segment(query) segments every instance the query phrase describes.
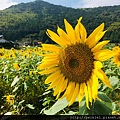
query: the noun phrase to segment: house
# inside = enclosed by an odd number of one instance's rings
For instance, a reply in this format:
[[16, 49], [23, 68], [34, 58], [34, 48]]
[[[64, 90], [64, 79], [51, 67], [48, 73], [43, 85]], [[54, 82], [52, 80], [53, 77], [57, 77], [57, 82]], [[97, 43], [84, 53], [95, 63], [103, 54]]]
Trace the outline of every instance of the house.
[[4, 38], [3, 35], [0, 35], [0, 38]]
[[41, 46], [41, 44], [43, 43], [38, 40], [33, 40], [32, 44], [33, 42], [33, 46]]
[[14, 43], [10, 41], [6, 40], [5, 40], [3, 35], [0, 35], [0, 48], [4, 47], [5, 48], [9, 48], [7, 49], [14, 47]]

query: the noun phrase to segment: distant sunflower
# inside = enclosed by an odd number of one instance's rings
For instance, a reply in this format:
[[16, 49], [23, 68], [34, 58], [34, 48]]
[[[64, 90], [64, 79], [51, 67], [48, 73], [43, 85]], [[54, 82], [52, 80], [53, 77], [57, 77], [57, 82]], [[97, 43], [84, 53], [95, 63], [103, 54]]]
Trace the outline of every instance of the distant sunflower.
[[18, 64], [17, 63], [13, 63], [14, 68], [17, 70], [21, 69], [20, 68]]
[[2, 58], [4, 54], [4, 48], [1, 48], [0, 51], [0, 58]]
[[13, 95], [8, 95], [7, 97], [6, 95], [6, 101], [9, 103], [11, 104], [9, 105], [13, 105], [14, 103]]
[[119, 46], [115, 46], [113, 49], [113, 51], [115, 54], [113, 60], [114, 64], [117, 64], [118, 67], [120, 67], [120, 47]]
[[73, 104], [77, 97], [78, 97], [79, 104], [80, 103], [85, 93], [86, 99], [86, 105], [89, 109], [89, 101], [92, 105], [92, 100], [96, 100], [97, 97], [98, 99], [98, 84], [99, 86], [98, 78], [102, 80], [104, 84], [111, 88], [110, 82], [105, 74], [101, 69], [103, 67], [101, 61], [104, 61], [112, 57], [113, 55], [111, 50], [101, 50], [101, 48], [109, 42], [109, 40], [98, 43], [98, 41], [102, 38], [106, 31], [103, 31], [104, 27], [104, 23], [103, 23], [99, 26], [90, 34], [88, 38], [87, 37], [87, 33], [85, 28], [81, 22], [82, 17], [80, 17], [77, 24], [73, 30], [73, 28], [67, 21], [65, 18], [64, 20], [66, 32], [64, 31], [59, 27], [58, 27], [57, 31], [58, 35], [50, 30], [47, 30], [47, 35], [55, 42], [60, 45], [60, 46], [48, 44], [42, 44], [42, 46], [43, 50], [48, 51], [44, 54], [43, 55], [44, 57], [41, 64], [39, 66], [40, 70], [43, 70], [39, 74], [50, 74], [45, 81], [45, 85], [51, 83], [48, 89], [54, 88], [54, 92], [53, 95], [55, 96], [57, 95], [56, 99], [58, 99], [61, 94], [62, 93], [63, 93], [62, 97], [59, 99], [61, 99], [65, 97], [69, 103], [69, 106]]

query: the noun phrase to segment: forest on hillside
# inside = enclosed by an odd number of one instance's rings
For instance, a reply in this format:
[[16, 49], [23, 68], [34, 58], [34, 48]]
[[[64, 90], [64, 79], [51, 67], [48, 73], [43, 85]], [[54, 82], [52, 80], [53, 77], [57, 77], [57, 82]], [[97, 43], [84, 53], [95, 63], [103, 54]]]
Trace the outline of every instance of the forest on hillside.
[[104, 22], [105, 24], [105, 29], [107, 29], [108, 30], [104, 37], [104, 39], [109, 39], [112, 41], [110, 42], [115, 42], [120, 43], [120, 5], [116, 6], [99, 7], [95, 8], [85, 8], [75, 9], [62, 6], [55, 5], [45, 2], [41, 0], [36, 0], [36, 1], [28, 3], [23, 3], [9, 7], [8, 9], [2, 10], [0, 12], [0, 34], [4, 35], [5, 39], [14, 41], [18, 40], [19, 41], [25, 40], [29, 40], [31, 41], [36, 39], [44, 43], [50, 43], [53, 41], [50, 41], [46, 34], [46, 29], [50, 29], [54, 31], [56, 31], [57, 26], [60, 26], [63, 30], [64, 28], [64, 21], [63, 23], [64, 17], [73, 27], [77, 23], [77, 19], [82, 16], [83, 17], [82, 22], [86, 28], [88, 33], [88, 35], [99, 25]]

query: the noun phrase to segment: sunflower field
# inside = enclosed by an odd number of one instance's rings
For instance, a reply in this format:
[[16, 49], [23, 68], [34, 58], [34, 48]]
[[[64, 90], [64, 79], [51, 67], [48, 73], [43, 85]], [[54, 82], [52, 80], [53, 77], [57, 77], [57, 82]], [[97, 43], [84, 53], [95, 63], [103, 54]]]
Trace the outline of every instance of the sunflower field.
[[80, 18], [74, 30], [70, 24], [64, 19], [67, 35], [59, 26], [57, 30], [59, 36], [50, 30], [47, 30], [47, 35], [55, 42], [60, 45], [42, 44], [42, 47], [29, 47], [18, 49], [13, 48], [9, 49], [0, 48], [0, 111], [0, 115], [8, 114], [15, 115], [120, 115], [120, 48], [118, 43], [116, 47], [116, 45], [111, 43], [110, 44], [108, 40], [97, 43], [103, 36], [106, 31], [103, 32], [104, 24], [102, 24], [96, 28], [90, 36], [86, 39], [87, 34], [85, 29], [81, 22], [80, 22], [82, 18]]
[[[71, 115], [78, 114], [77, 104], [75, 103], [70, 107], [66, 106], [69, 104], [64, 100], [59, 102], [65, 103], [63, 104], [58, 103], [58, 102], [52, 94], [53, 92], [52, 90], [46, 91], [48, 85], [44, 85], [44, 81], [47, 76], [48, 75], [40, 75], [39, 72], [38, 66], [41, 62], [42, 58], [41, 55], [43, 51], [40, 47], [35, 47], [33, 48], [27, 48], [22, 50], [17, 50], [13, 48], [9, 50], [2, 48], [0, 50], [0, 99], [0, 113], [1, 115], [7, 113], [7, 112], [11, 112], [11, 114], [19, 115], [48, 114], [67, 114]], [[104, 93], [103, 98], [108, 104], [109, 108], [112, 110], [112, 114], [116, 115], [120, 115], [120, 85], [120, 68], [119, 68], [110, 60], [103, 62], [104, 66], [104, 70], [107, 76], [108, 76], [113, 89], [108, 88], [101, 82], [99, 86], [99, 92]], [[84, 104], [83, 105], [80, 109], [86, 109]], [[111, 46], [113, 47], [113, 45], [108, 45], [105, 47], [109, 47], [111, 50]], [[48, 110], [53, 108], [53, 111]], [[87, 114], [87, 110], [86, 113], [81, 113], [83, 114]], [[83, 102], [84, 103], [84, 99]]]

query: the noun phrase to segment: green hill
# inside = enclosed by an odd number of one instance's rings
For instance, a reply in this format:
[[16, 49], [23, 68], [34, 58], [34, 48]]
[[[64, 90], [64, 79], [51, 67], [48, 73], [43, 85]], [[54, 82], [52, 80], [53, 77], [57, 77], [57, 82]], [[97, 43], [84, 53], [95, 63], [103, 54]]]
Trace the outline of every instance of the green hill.
[[41, 0], [36, 0], [36, 1], [28, 3], [23, 3], [9, 7], [9, 8], [0, 11], [0, 34], [3, 34], [6, 39], [16, 41], [14, 40], [18, 40], [20, 41], [24, 38], [30, 38], [31, 40], [36, 39], [43, 42], [51, 42], [45, 33], [47, 28], [56, 31], [57, 25], [58, 25], [64, 29], [63, 19], [66, 18], [74, 27], [76, 23], [76, 21], [81, 15], [83, 17], [82, 22], [85, 26], [87, 30], [88, 34], [90, 34], [97, 26], [103, 22], [105, 23], [105, 29], [109, 29], [108, 30], [104, 37], [106, 39], [110, 39], [112, 43], [113, 42], [120, 42], [120, 5], [116, 6], [110, 6], [104, 7], [75, 9], [62, 6], [55, 5], [45, 2]]

